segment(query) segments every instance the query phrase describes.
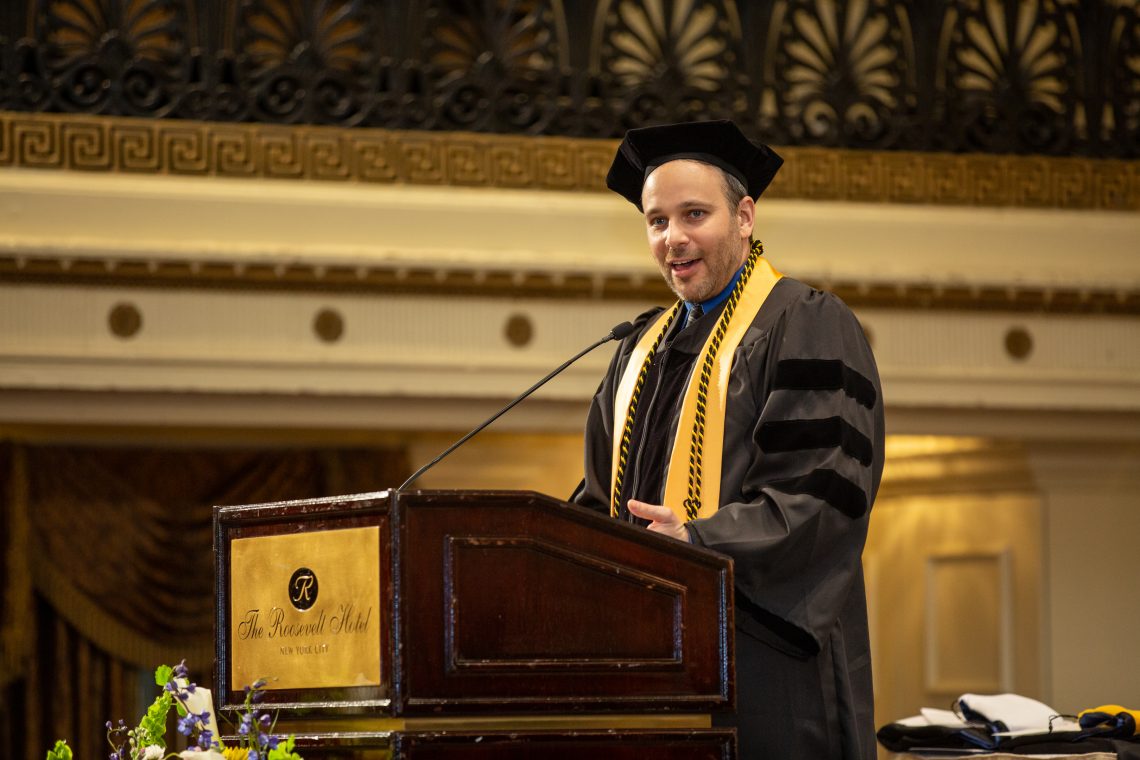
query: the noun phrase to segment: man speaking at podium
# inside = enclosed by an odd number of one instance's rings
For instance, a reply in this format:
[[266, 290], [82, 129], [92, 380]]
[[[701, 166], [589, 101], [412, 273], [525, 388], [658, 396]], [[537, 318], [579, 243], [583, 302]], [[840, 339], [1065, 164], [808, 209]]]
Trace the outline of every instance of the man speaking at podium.
[[642, 211], [651, 254], [679, 301], [670, 308], [643, 313], [616, 353], [590, 409], [586, 427], [585, 477], [572, 500], [672, 537], [722, 552], [734, 558], [737, 712], [714, 718], [714, 724], [737, 726], [740, 758], [786, 760], [875, 757], [873, 699], [865, 596], [861, 560], [870, 511], [882, 472], [884, 435], [881, 392], [874, 359], [859, 323], [841, 300], [778, 273], [753, 237], [756, 204], [783, 161], [768, 147], [750, 142], [731, 121], [671, 125], [631, 130], [620, 145], [606, 183]]

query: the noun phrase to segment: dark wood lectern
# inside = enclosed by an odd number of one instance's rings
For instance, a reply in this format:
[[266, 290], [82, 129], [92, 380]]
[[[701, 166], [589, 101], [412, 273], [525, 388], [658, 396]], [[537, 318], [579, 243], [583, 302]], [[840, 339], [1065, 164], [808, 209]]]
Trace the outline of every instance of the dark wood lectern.
[[729, 559], [540, 495], [526, 492], [411, 492], [388, 492], [279, 503], [214, 508], [217, 621], [216, 702], [222, 714], [242, 705], [244, 685], [258, 678], [270, 679], [264, 705], [278, 712], [278, 733], [295, 733], [306, 757], [495, 758], [726, 758], [734, 756], [733, 732], [710, 728], [708, 713], [733, 707], [732, 568]]

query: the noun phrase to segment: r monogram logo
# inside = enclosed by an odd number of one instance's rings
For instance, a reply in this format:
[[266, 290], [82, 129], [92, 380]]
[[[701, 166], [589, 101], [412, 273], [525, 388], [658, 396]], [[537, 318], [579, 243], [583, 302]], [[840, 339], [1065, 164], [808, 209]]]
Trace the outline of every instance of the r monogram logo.
[[289, 581], [288, 594], [290, 601], [296, 609], [303, 611], [310, 609], [316, 601], [318, 593], [318, 584], [316, 575], [313, 571], [302, 566], [294, 572]]

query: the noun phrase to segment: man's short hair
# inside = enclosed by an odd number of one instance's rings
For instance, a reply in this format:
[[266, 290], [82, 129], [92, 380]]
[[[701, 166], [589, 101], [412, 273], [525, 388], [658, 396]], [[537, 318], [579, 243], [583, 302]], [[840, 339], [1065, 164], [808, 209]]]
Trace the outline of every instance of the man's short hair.
[[720, 169], [722, 175], [723, 189], [724, 195], [727, 201], [730, 212], [735, 211], [741, 201], [748, 193], [746, 188], [740, 180], [727, 171]]
[[[722, 169], [721, 170], [723, 181], [723, 189], [724, 195], [727, 201], [730, 214], [735, 212], [743, 198], [748, 195], [748, 191], [740, 180], [730, 173]], [[749, 243], [751, 247], [755, 240], [754, 234], [749, 235]]]

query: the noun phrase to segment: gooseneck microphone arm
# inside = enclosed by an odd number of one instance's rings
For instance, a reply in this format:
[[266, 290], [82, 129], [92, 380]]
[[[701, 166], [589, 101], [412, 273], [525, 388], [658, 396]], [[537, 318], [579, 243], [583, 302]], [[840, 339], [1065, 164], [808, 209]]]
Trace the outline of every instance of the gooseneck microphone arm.
[[583, 356], [605, 343], [614, 340], [620, 340], [633, 332], [634, 328], [628, 321], [617, 325], [605, 336], [578, 353], [555, 369], [533, 385], [488, 419], [476, 427], [443, 451], [433, 459], [410, 476], [396, 491], [402, 491], [439, 462], [472, 437], [477, 434]]

